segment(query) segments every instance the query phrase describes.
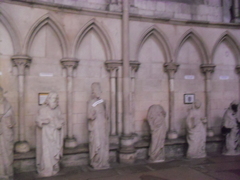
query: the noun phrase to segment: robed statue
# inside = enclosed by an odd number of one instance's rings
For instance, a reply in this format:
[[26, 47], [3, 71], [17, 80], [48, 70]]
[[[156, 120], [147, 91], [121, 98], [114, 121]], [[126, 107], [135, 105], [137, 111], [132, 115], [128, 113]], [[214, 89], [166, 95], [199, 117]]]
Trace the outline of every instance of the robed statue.
[[37, 170], [40, 176], [44, 176], [45, 177], [54, 175], [59, 172], [59, 162], [62, 155], [63, 149], [63, 128], [64, 120], [58, 104], [58, 95], [55, 93], [50, 93], [47, 98], [45, 102], [40, 109], [36, 120], [37, 126], [37, 157], [36, 161], [37, 165]]
[[201, 104], [202, 103], [198, 100], [194, 100], [196, 101], [193, 103], [186, 120], [187, 136], [188, 148], [187, 153], [187, 157], [190, 158], [201, 158], [206, 157], [206, 149], [205, 151], [206, 145], [206, 129], [205, 125], [207, 121], [205, 117], [201, 114], [201, 108], [200, 110]]
[[225, 144], [223, 152], [224, 155], [239, 155], [240, 153], [238, 150], [240, 142], [240, 127], [239, 129], [240, 124], [239, 113], [238, 111], [240, 111], [239, 107], [239, 103], [237, 101], [233, 101], [230, 105], [229, 107], [224, 114], [223, 119], [223, 125], [222, 132], [225, 136]]
[[147, 119], [150, 126], [151, 132], [151, 142], [148, 154], [150, 158], [149, 159], [150, 162], [162, 162], [165, 160], [165, 156], [164, 147], [167, 129], [165, 120], [166, 114], [162, 106], [158, 105], [153, 105], [148, 109]]
[[3, 90], [0, 86], [0, 179], [12, 179], [13, 177], [13, 151], [14, 137], [13, 133], [14, 119], [13, 109], [7, 100], [3, 95]]
[[104, 169], [109, 168], [109, 124], [106, 103], [102, 98], [101, 100], [101, 88], [99, 83], [96, 82], [91, 85], [92, 94], [92, 98], [88, 103], [88, 110], [87, 114], [88, 118], [89, 142], [89, 147], [90, 165], [95, 169]]

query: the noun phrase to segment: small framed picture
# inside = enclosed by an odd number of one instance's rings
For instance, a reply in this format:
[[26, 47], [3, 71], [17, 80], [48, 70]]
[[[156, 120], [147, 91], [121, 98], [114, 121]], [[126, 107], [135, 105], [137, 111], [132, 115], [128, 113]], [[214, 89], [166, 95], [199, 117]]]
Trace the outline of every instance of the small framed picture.
[[195, 94], [184, 94], [184, 104], [192, 104], [194, 102], [195, 98]]
[[49, 94], [50, 93], [39, 93], [38, 96], [38, 104], [41, 105], [45, 102], [46, 99]]

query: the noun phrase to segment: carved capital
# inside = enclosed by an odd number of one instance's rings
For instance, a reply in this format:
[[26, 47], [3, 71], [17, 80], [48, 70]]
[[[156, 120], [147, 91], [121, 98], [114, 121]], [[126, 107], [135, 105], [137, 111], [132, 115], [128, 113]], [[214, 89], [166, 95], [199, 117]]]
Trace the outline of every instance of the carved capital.
[[177, 71], [179, 66], [179, 64], [173, 62], [169, 62], [164, 64], [164, 68], [165, 72], [167, 72], [169, 76], [170, 79], [174, 79], [174, 75]]
[[105, 62], [106, 69], [109, 71], [111, 71], [115, 69], [118, 69], [119, 66], [122, 66], [122, 61], [118, 60], [109, 60]]
[[137, 61], [130, 61], [130, 64], [132, 71], [138, 72], [136, 71], [138, 70], [141, 63]]
[[213, 73], [216, 66], [217, 65], [211, 64], [202, 64], [200, 67], [202, 71], [202, 73], [204, 73], [205, 74], [207, 79], [210, 79], [211, 78], [211, 74]]
[[15, 56], [14, 56], [11, 58], [14, 66], [16, 66], [18, 69], [18, 75], [24, 75], [25, 73], [25, 69], [26, 67], [30, 67], [31, 61], [31, 57], [23, 55], [17, 55]]
[[63, 58], [62, 60], [61, 58], [61, 63], [63, 68], [67, 69], [67, 76], [71, 76], [73, 75], [72, 71], [73, 73], [73, 69], [74, 69], [78, 66], [79, 60], [74, 58]]

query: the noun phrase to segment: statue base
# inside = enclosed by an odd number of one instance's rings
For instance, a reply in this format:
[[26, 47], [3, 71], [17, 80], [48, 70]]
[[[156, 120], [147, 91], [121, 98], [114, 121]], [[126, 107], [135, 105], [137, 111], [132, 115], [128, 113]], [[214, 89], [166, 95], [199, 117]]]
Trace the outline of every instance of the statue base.
[[136, 151], [134, 145], [134, 141], [133, 143], [134, 138], [131, 136], [125, 136], [121, 137], [121, 147], [120, 151], [119, 156], [120, 163], [127, 164], [133, 164], [135, 162], [136, 156]]
[[30, 151], [30, 147], [27, 141], [18, 141], [20, 142], [16, 142], [15, 145], [15, 152], [20, 153], [25, 153]]
[[207, 137], [213, 137], [214, 135], [214, 133], [212, 129], [208, 129], [207, 132]]
[[75, 138], [66, 138], [64, 143], [64, 147], [67, 148], [75, 148], [77, 146], [77, 142]]
[[178, 135], [176, 131], [169, 131], [167, 134], [167, 138], [170, 139], [177, 139], [178, 137]]

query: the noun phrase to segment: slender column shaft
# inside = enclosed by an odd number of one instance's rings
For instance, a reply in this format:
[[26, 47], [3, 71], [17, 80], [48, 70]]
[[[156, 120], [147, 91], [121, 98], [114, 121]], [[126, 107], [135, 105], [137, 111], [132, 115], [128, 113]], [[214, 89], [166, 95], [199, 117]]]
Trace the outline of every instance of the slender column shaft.
[[123, 39], [122, 45], [123, 43], [122, 49], [123, 47], [123, 128], [124, 126], [123, 131], [124, 136], [131, 136], [132, 131], [131, 130], [131, 126], [129, 125], [130, 119], [130, 110], [129, 112], [130, 104], [130, 91], [129, 72], [129, 0], [124, 0], [123, 3], [123, 18], [122, 25], [123, 29], [122, 33]]
[[73, 119], [72, 117], [73, 113], [72, 108], [73, 110], [73, 77], [72, 75], [73, 67], [69, 67], [68, 65], [67, 70], [67, 117], [68, 121], [67, 125], [68, 129], [67, 136], [69, 138], [73, 138]]
[[19, 99], [18, 103], [19, 103], [18, 105], [19, 121], [20, 125], [19, 123], [19, 141], [25, 141], [25, 116], [24, 109], [25, 111], [24, 90], [24, 75], [19, 75], [18, 78], [18, 95]]
[[25, 83], [25, 71], [26, 67], [29, 67], [31, 62], [31, 58], [30, 57], [21, 55], [17, 55], [12, 57], [12, 61], [15, 67], [16, 66], [18, 69], [18, 141], [15, 145], [15, 151], [19, 153], [24, 153], [29, 151], [30, 150], [30, 146], [26, 140], [25, 132], [26, 134], [25, 127]]
[[214, 136], [214, 133], [212, 129], [211, 122], [211, 90], [211, 76], [214, 71], [215, 65], [211, 64], [205, 64], [201, 65], [202, 72], [205, 74], [205, 101], [206, 99], [205, 106], [205, 115], [207, 119], [207, 136], [210, 137]]
[[110, 78], [111, 94], [111, 133], [109, 134], [113, 135], [116, 135], [116, 71], [117, 69], [115, 68], [111, 70], [110, 74]]
[[174, 76], [178, 69], [179, 65], [171, 61], [172, 62], [166, 63], [164, 65], [165, 70], [168, 74], [169, 86], [169, 121], [168, 119], [169, 125], [168, 133], [167, 135], [168, 139], [176, 139], [178, 136], [177, 132], [175, 131], [174, 122], [175, 118], [174, 116], [175, 108], [174, 95], [175, 97], [174, 80]]
[[118, 103], [117, 110], [118, 113], [117, 118], [118, 116], [117, 120], [117, 123], [118, 135], [121, 135], [123, 131], [122, 120], [123, 114], [123, 110], [122, 106], [123, 108], [122, 99], [122, 67], [119, 67], [118, 72], [117, 86], [118, 92], [117, 98], [118, 100], [117, 99]]
[[77, 146], [77, 142], [75, 138], [74, 139], [73, 128], [73, 70], [77, 67], [79, 60], [72, 58], [65, 58], [61, 60], [62, 67], [66, 69], [67, 76], [66, 77], [66, 98], [67, 96], [66, 104], [67, 122], [67, 137], [65, 140], [65, 147], [68, 148], [73, 148]]

